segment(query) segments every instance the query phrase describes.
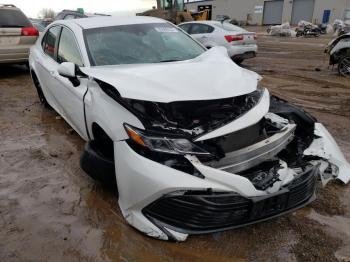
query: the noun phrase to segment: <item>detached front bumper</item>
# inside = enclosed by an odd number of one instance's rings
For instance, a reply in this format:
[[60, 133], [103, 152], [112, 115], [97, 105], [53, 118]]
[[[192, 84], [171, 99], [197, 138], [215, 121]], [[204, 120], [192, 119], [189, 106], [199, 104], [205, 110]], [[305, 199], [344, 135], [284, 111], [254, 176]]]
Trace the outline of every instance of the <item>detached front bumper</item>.
[[186, 156], [187, 160], [202, 174], [204, 178], [194, 176], [151, 160], [142, 156], [136, 152], [124, 141], [114, 142], [116, 174], [119, 194], [119, 205], [126, 220], [134, 227], [150, 236], [165, 240], [184, 241], [189, 234], [200, 234], [220, 231], [247, 225], [278, 216], [304, 206], [315, 199], [315, 192], [316, 178], [320, 176], [324, 183], [337, 178], [346, 183], [350, 181], [350, 167], [333, 139], [322, 124], [317, 123], [315, 127], [316, 138], [309, 148], [305, 150], [304, 155], [318, 157], [319, 161], [311, 161], [307, 169], [302, 172], [298, 172], [294, 169], [288, 167], [286, 163], [280, 160], [280, 168], [276, 171], [278, 178], [272, 186], [266, 189], [257, 189], [256, 185], [246, 177], [232, 173], [232, 171], [209, 166], [208, 163], [201, 163], [195, 156]]

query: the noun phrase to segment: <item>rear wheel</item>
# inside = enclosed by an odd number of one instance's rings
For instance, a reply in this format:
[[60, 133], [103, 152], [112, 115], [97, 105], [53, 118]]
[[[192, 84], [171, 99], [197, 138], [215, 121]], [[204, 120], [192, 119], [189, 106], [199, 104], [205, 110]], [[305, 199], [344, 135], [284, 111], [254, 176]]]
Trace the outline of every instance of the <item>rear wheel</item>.
[[350, 77], [350, 56], [346, 56], [342, 58], [338, 64], [338, 71], [340, 75], [346, 77]]
[[46, 107], [50, 108], [50, 107], [46, 99], [41, 87], [40, 82], [39, 82], [37, 77], [33, 71], [32, 72], [32, 79], [34, 84], [36, 88], [40, 103], [44, 105]]

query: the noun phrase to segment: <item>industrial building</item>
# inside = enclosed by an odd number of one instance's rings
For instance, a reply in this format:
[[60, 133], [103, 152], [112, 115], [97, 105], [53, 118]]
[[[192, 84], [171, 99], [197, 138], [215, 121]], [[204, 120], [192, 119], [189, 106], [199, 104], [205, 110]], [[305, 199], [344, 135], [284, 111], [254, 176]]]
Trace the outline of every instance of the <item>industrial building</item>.
[[316, 24], [333, 22], [335, 19], [350, 20], [350, 0], [208, 0], [204, 1], [192, 0], [185, 0], [186, 5], [185, 5], [188, 10], [199, 11], [206, 9], [210, 10], [212, 19], [215, 19], [219, 15], [226, 15], [233, 19], [240, 21], [245, 21], [250, 24], [267, 25], [280, 24], [285, 22], [289, 22], [292, 24], [297, 24], [300, 20], [304, 20], [312, 22]]

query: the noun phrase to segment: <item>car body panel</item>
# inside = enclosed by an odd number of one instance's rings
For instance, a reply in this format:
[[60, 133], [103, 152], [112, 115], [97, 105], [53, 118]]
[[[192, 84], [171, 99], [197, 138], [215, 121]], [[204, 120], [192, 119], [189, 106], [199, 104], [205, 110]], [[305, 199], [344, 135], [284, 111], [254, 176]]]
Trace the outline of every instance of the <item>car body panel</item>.
[[[242, 95], [252, 92], [256, 89], [257, 83], [261, 78], [258, 74], [239, 67], [232, 62], [227, 55], [225, 49], [221, 47], [216, 47], [204, 53], [200, 56], [192, 60], [159, 64], [108, 66], [102, 66], [86, 68], [81, 68], [81, 71], [90, 76], [108, 83], [116, 88], [122, 97], [149, 101], [164, 102], [164, 103], [176, 101], [218, 99]], [[218, 73], [222, 74], [220, 78], [216, 77]], [[170, 77], [173, 81], [168, 81]], [[174, 78], [173, 76], [180, 76]]]
[[[272, 100], [267, 90], [257, 90], [259, 75], [234, 64], [223, 47], [214, 47], [196, 58], [187, 61], [129, 65], [91, 67], [88, 58], [83, 37], [83, 29], [128, 24], [149, 23], [163, 21], [155, 18], [101, 18], [94, 18], [55, 22], [46, 29], [56, 25], [65, 26], [74, 32], [84, 63], [79, 69], [80, 86], [74, 87], [70, 81], [57, 74], [58, 63], [44, 53], [41, 47], [41, 38], [31, 50], [30, 61], [31, 72], [36, 74], [49, 104], [87, 141], [96, 141], [93, 126], [98, 125], [107, 135], [113, 144], [113, 166], [119, 194], [118, 202], [123, 215], [130, 225], [150, 236], [164, 240], [184, 241], [190, 233], [196, 232], [167, 225], [146, 215], [145, 209], [157, 201], [165, 197], [205, 192], [211, 197], [222, 194], [232, 194], [253, 203], [255, 214], [265, 207], [278, 211], [259, 220], [265, 220], [292, 210], [282, 208], [290, 186], [299, 181], [305, 172], [300, 166], [291, 165], [277, 156], [296, 136], [297, 124], [271, 111]], [[185, 138], [193, 144], [204, 146], [206, 142], [222, 138], [251, 126], [267, 124], [273, 126], [272, 134], [260, 140], [230, 151], [225, 151], [227, 158], [222, 157], [222, 163], [215, 158], [219, 166], [215, 166], [212, 162], [204, 161], [197, 153], [176, 154], [191, 170], [177, 168], [162, 160], [166, 154], [157, 157], [146, 155], [149, 149], [135, 143], [125, 130], [124, 124], [140, 129], [147, 135], [148, 127], [126, 101], [134, 99], [152, 104], [158, 103], [185, 102], [216, 100], [227, 98], [233, 103], [240, 96], [248, 104], [252, 106], [226, 122], [222, 122], [212, 130], [208, 129], [199, 137]], [[316, 123], [311, 116], [311, 145], [304, 151], [296, 150], [301, 161], [308, 156], [305, 163], [312, 172], [305, 186], [309, 194], [305, 202], [298, 202], [297, 208], [304, 206], [315, 198], [314, 191], [317, 172], [324, 183], [332, 179], [339, 179], [345, 183], [350, 181], [350, 167], [333, 138], [322, 124]], [[272, 179], [260, 173], [252, 179], [247, 175], [234, 170], [254, 172], [248, 169], [264, 161], [268, 158], [272, 159], [277, 170], [271, 169], [276, 178]], [[264, 188], [257, 186], [255, 179], [271, 182]], [[197, 232], [214, 232], [231, 228], [225, 227]], [[255, 101], [253, 96], [249, 96], [251, 92], [260, 94]], [[174, 134], [161, 133], [163, 139]], [[175, 157], [167, 152], [166, 158], [170, 157]], [[218, 217], [224, 212], [218, 211]], [[231, 168], [233, 164], [239, 169]], [[258, 222], [252, 221], [243, 225]]]
[[252, 109], [246, 113], [242, 116], [228, 124], [214, 130], [214, 131], [207, 133], [200, 137], [195, 139], [195, 141], [202, 141], [229, 134], [253, 125], [258, 122], [268, 113], [270, 104], [269, 102], [270, 98], [269, 91], [265, 90], [258, 104]]
[[304, 151], [304, 155], [311, 156], [317, 156], [324, 159], [337, 166], [339, 170], [338, 171], [337, 179], [341, 180], [345, 184], [349, 183], [350, 179], [350, 166], [333, 137], [325, 127], [320, 123], [316, 123], [315, 128], [315, 136], [318, 136], [312, 143], [309, 148]]

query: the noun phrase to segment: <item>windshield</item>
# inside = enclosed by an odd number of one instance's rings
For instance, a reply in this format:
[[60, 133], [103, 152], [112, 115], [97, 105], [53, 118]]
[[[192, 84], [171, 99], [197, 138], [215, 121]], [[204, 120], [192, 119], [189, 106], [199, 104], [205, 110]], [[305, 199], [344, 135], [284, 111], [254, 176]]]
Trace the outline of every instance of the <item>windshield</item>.
[[91, 64], [94, 66], [109, 65], [131, 64], [154, 63], [189, 60], [194, 58], [205, 52], [204, 48], [188, 36], [173, 26], [167, 23], [151, 23], [149, 24], [141, 24], [127, 25], [90, 29], [84, 30], [84, 36]]

